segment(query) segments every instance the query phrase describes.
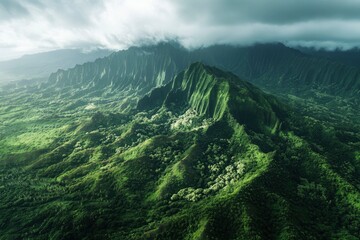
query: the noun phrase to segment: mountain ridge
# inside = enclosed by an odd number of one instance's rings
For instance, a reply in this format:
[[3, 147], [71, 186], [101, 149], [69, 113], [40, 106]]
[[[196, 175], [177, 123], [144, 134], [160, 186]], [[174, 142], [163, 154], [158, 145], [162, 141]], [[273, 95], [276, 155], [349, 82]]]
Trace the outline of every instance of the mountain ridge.
[[262, 129], [267, 126], [275, 132], [275, 127], [279, 125], [279, 121], [273, 109], [280, 105], [275, 99], [267, 95], [251, 84], [241, 80], [233, 74], [222, 71], [217, 68], [208, 66], [198, 62], [190, 65], [187, 69], [180, 73], [170, 82], [159, 89], [155, 89], [147, 96], [139, 100], [138, 105], [138, 109], [146, 109], [146, 105], [150, 103], [150, 107], [155, 107], [154, 103], [158, 103], [158, 107], [162, 105], [174, 109], [181, 109], [187, 105], [196, 111], [199, 115], [210, 117], [216, 121], [222, 118], [225, 114], [230, 114], [241, 123], [252, 127], [257, 130]]
[[[281, 44], [260, 44], [249, 47], [240, 47], [224, 45], [220, 45], [194, 50], [189, 50], [164, 43], [155, 46], [135, 47], [115, 53], [108, 57], [91, 63], [87, 63], [65, 71], [61, 70], [50, 75], [48, 82], [42, 86], [50, 89], [59, 88], [71, 88], [76, 91], [80, 88], [88, 91], [96, 91], [98, 95], [108, 92], [131, 91], [139, 93], [140, 98], [152, 89], [168, 82], [178, 73], [194, 62], [202, 62], [207, 65], [214, 66], [224, 70], [232, 72], [239, 77], [248, 81], [272, 93], [290, 94], [305, 98], [314, 97], [319, 98], [323, 95], [338, 96], [349, 99], [356, 104], [360, 93], [360, 69], [324, 59], [304, 54], [298, 50], [289, 48]], [[139, 72], [134, 70], [140, 66]]]

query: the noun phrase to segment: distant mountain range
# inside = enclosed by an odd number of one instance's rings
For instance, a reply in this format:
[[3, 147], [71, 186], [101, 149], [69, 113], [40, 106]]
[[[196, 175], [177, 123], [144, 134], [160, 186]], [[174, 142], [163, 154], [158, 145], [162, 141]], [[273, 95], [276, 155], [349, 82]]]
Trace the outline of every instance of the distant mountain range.
[[211, 66], [215, 66], [226, 71], [230, 71], [242, 78], [270, 91], [295, 94], [307, 94], [309, 90], [315, 90], [326, 94], [343, 96], [349, 98], [360, 95], [360, 68], [343, 64], [335, 61], [307, 54], [280, 44], [260, 44], [248, 47], [240, 47], [221, 45], [190, 51], [180, 47], [169, 44], [160, 44], [155, 46], [143, 47], [135, 47], [115, 53], [110, 56], [91, 63], [87, 63], [68, 70], [60, 70], [50, 76], [48, 84], [52, 84], [58, 87], [78, 88], [80, 86], [95, 90], [113, 89], [122, 90], [126, 88], [141, 88], [141, 91], [147, 92], [152, 88], [167, 83], [176, 74], [193, 62], [199, 61]]
[[66, 69], [70, 68], [75, 67], [76, 64], [82, 64], [86, 62], [90, 62], [96, 60], [94, 59], [105, 57], [111, 54], [111, 50], [103, 50], [99, 49], [86, 53], [79, 49], [66, 49], [62, 50], [59, 50], [41, 53], [36, 54], [26, 55], [20, 58], [7, 61], [0, 61], [0, 84], [8, 83], [8, 82], [21, 80], [47, 78], [51, 73], [56, 71], [59, 69]]
[[[124, 87], [139, 86], [138, 81], [145, 81], [141, 86], [146, 93], [152, 88], [168, 82], [174, 75], [182, 70], [191, 63], [197, 61], [232, 72], [238, 76], [270, 91], [283, 92], [294, 94], [307, 94], [309, 89], [332, 95], [339, 95], [349, 97], [360, 95], [360, 69], [357, 65], [360, 59], [359, 50], [337, 51], [316, 50], [311, 48], [302, 48], [298, 50], [287, 47], [282, 44], [260, 44], [248, 47], [241, 47], [220, 45], [189, 51], [176, 44], [163, 43], [155, 46], [141, 47], [134, 47], [111, 54], [109, 50], [96, 50], [87, 54], [75, 49], [62, 50], [25, 56], [19, 59], [4, 62], [0, 62], [0, 84], [16, 80], [47, 78], [50, 74], [49, 83], [56, 82], [56, 86], [70, 87], [79, 86], [83, 84], [88, 88], [100, 90], [102, 88], [120, 89]], [[137, 68], [141, 66], [143, 70], [137, 73]]]

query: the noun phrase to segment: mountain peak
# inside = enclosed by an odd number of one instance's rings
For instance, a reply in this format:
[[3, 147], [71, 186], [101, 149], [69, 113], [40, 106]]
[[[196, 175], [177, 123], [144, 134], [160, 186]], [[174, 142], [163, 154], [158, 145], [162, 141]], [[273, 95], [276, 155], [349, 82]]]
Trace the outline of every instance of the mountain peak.
[[213, 66], [207, 65], [200, 61], [192, 63], [188, 68], [187, 71], [197, 71], [201, 69], [202, 70], [215, 77], [227, 77], [231, 75], [232, 75], [235, 77], [233, 74], [226, 72], [218, 68]]
[[190, 108], [194, 110], [200, 115], [218, 120], [230, 115], [240, 123], [254, 130], [265, 130], [265, 128], [269, 128], [273, 129], [279, 123], [278, 110], [281, 108], [276, 100], [249, 83], [240, 79], [232, 74], [221, 70], [215, 67], [208, 66], [200, 62], [195, 62], [189, 66], [186, 70], [178, 74], [171, 82], [164, 86], [157, 88], [138, 102], [138, 110], [149, 109], [160, 107], [165, 107], [177, 111], [183, 111]]

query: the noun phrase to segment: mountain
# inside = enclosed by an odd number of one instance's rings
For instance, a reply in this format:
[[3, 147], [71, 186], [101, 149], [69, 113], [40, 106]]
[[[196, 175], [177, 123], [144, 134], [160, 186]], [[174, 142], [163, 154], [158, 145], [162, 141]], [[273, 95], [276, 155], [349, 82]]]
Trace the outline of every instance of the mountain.
[[[177, 56], [183, 49], [160, 46], [166, 54], [151, 54], [160, 47], [148, 47], [145, 53], [136, 48], [66, 71], [60, 71], [52, 75], [48, 83], [6, 92], [0, 96], [0, 179], [0, 235], [6, 239], [244, 239], [356, 239], [360, 237], [359, 220], [360, 211], [359, 152], [360, 140], [359, 127], [352, 121], [332, 113], [323, 107], [296, 100], [294, 106], [261, 90], [257, 87], [232, 73], [197, 62], [179, 70], [179, 63], [186, 63], [190, 53], [183, 57]], [[125, 112], [121, 106], [129, 100], [138, 99]], [[107, 59], [122, 59], [111, 67]], [[105, 67], [107, 70], [100, 82], [98, 76]], [[122, 71], [117, 73], [117, 66], [122, 66]], [[320, 108], [322, 116], [316, 116]]]
[[[49, 81], [57, 86], [63, 86], [74, 81], [85, 86], [105, 88], [106, 87], [121, 89], [130, 81], [134, 86], [138, 86], [138, 81], [144, 81], [144, 92], [163, 83], [167, 83], [172, 77], [191, 63], [198, 61], [232, 72], [238, 76], [270, 91], [276, 93], [288, 93], [300, 96], [305, 96], [311, 91], [338, 96], [357, 99], [360, 93], [360, 69], [332, 61], [304, 54], [297, 50], [289, 48], [281, 44], [260, 44], [248, 47], [238, 47], [222, 45], [191, 51], [164, 43], [156, 46], [132, 48], [115, 53], [109, 57], [95, 62], [82, 65], [66, 71], [61, 70], [51, 75]], [[134, 73], [134, 69], [141, 66], [142, 71]], [[164, 77], [164, 73], [169, 74]]]
[[189, 107], [201, 115], [216, 120], [221, 119], [225, 114], [229, 114], [241, 123], [254, 129], [262, 129], [267, 127], [273, 130], [279, 126], [279, 119], [275, 116], [280, 115], [279, 104], [276, 99], [263, 93], [254, 86], [247, 82], [239, 80], [234, 74], [224, 72], [216, 68], [203, 65], [202, 63], [197, 63], [191, 65], [186, 71], [182, 72], [169, 83], [153, 91], [138, 102], [138, 108], [143, 109], [152, 108], [161, 102], [160, 106], [165, 106], [172, 109], [182, 110]]
[[59, 69], [66, 69], [74, 67], [78, 64], [83, 64], [83, 63], [96, 60], [98, 58], [102, 58], [110, 55], [111, 51], [107, 50], [103, 50], [99, 49], [86, 53], [78, 49], [62, 49], [64, 50], [59, 50], [35, 54], [27, 55], [17, 59], [5, 61], [0, 61], [0, 84], [4, 84], [13, 81], [29, 79], [49, 78], [50, 73], [57, 71]]

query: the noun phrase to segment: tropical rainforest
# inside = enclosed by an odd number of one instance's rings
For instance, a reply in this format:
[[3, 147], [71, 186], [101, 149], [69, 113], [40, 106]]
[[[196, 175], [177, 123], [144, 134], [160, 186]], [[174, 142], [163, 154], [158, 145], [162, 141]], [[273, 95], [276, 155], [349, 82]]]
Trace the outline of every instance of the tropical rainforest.
[[191, 50], [186, 49], [174, 43], [161, 43], [156, 45], [129, 48], [67, 70], [57, 70], [45, 80], [2, 86], [0, 94], [0, 239], [245, 239], [339, 239], [354, 240], [360, 238], [360, 68], [342, 61], [278, 44], [258, 44], [248, 47], [220, 45]]

